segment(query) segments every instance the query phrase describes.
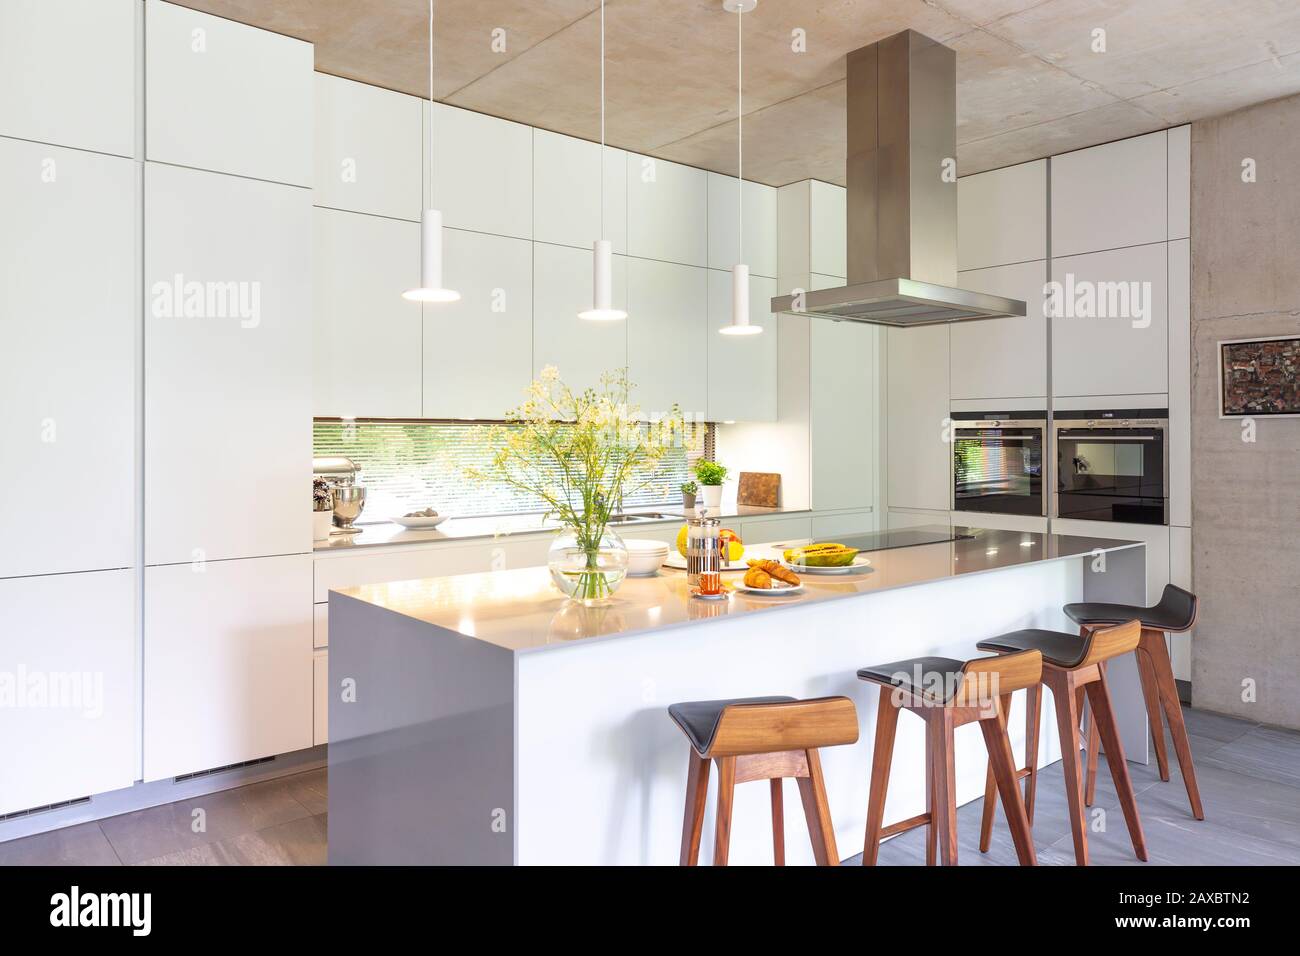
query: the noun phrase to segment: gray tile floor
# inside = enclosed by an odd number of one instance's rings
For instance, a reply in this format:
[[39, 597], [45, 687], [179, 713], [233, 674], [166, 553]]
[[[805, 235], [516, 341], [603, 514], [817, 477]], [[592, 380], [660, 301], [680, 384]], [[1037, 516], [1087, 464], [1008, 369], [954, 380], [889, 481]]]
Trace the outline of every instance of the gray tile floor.
[[[1190, 709], [1185, 711], [1207, 820], [1193, 821], [1171, 746], [1171, 781], [1161, 783], [1154, 765], [1130, 765], [1152, 864], [1197, 865], [1300, 864], [1300, 733]], [[326, 861], [327, 775], [320, 769], [0, 844], [0, 865], [323, 865]], [[1075, 862], [1059, 762], [1040, 773], [1034, 834], [1040, 864], [1070, 865]], [[1103, 757], [1089, 839], [1093, 864], [1138, 865]], [[1017, 860], [999, 809], [989, 854], [980, 854], [977, 847], [982, 800], [959, 809], [959, 861], [965, 865], [1013, 865]], [[917, 830], [887, 842], [880, 851], [881, 865], [923, 865], [924, 830]], [[205, 825], [195, 833], [196, 818]], [[859, 855], [844, 862], [860, 863]]]

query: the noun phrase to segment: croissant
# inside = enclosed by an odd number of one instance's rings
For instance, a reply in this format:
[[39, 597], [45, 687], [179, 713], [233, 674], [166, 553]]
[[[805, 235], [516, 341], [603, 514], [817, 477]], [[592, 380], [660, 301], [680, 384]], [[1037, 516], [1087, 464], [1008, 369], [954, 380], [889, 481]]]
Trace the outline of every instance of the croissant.
[[744, 578], [744, 582], [746, 586], [754, 588], [769, 589], [772, 587], [772, 577], [769, 573], [760, 567], [752, 566], [746, 571]]
[[[791, 570], [777, 561], [766, 559], [755, 559], [748, 562], [751, 569], [761, 570], [769, 576], [792, 586], [798, 586], [801, 582], [800, 578]], [[770, 584], [764, 586], [771, 587]]]

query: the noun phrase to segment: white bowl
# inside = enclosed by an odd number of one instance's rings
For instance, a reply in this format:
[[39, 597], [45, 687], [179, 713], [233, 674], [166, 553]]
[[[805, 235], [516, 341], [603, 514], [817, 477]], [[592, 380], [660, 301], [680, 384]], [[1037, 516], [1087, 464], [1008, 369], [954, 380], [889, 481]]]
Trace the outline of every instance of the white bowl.
[[628, 552], [628, 574], [632, 576], [649, 576], [656, 573], [667, 557], [669, 547], [666, 543], [648, 539], [625, 539], [624, 543]]
[[447, 519], [448, 515], [439, 515], [435, 516], [414, 516], [410, 517], [400, 516], [394, 516], [389, 519], [393, 522], [408, 529], [430, 529], [436, 527]]

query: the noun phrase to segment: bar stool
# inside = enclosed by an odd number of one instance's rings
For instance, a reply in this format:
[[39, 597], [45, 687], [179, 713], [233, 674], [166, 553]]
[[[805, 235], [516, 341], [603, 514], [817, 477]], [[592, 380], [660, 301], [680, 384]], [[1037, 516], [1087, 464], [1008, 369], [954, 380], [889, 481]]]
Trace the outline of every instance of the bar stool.
[[[1117, 626], [1089, 631], [1082, 641], [1073, 634], [1042, 630], [1021, 630], [978, 642], [977, 648], [1012, 654], [1032, 649], [1042, 652], [1042, 683], [1052, 691], [1057, 713], [1066, 786], [1076, 860], [1079, 865], [1087, 865], [1089, 857], [1086, 835], [1080, 761], [1080, 712], [1086, 695], [1096, 722], [1136, 856], [1140, 860], [1147, 861], [1146, 843], [1110, 699], [1104, 664], [1111, 659], [1134, 651], [1140, 638], [1141, 626], [1137, 619]], [[987, 781], [980, 849], [986, 852], [997, 794]], [[1037, 769], [1031, 766], [1028, 774], [1031, 780], [1036, 776]]]
[[838, 865], [839, 860], [817, 748], [856, 743], [859, 734], [856, 710], [850, 698], [840, 697], [800, 700], [790, 697], [757, 697], [737, 699], [678, 703], [667, 708], [670, 715], [691, 743], [680, 859], [681, 866], [697, 866], [711, 759], [719, 769], [713, 865], [726, 865], [728, 858], [734, 785], [753, 780], [770, 780], [775, 865], [784, 865], [783, 777], [793, 777], [797, 780], [817, 865]]
[[[1139, 672], [1161, 780], [1168, 782], [1170, 777], [1162, 713], [1167, 721], [1194, 818], [1203, 821], [1204, 815], [1187, 732], [1173, 675], [1164, 633], [1184, 633], [1194, 625], [1198, 611], [1198, 599], [1194, 594], [1171, 584], [1166, 586], [1158, 605], [1145, 607], [1097, 603], [1075, 603], [1064, 606], [1064, 613], [1081, 626], [1080, 635], [1086, 637], [1090, 630], [1134, 619], [1140, 620], [1142, 630], [1135, 656]], [[1094, 800], [1099, 741], [1089, 717], [1088, 756], [1085, 803], [1090, 806]]]
[[[927, 824], [927, 866], [936, 863], [936, 843], [941, 843], [943, 865], [957, 865], [954, 729], [959, 726], [978, 720], [988, 752], [990, 771], [1003, 795], [1020, 864], [1037, 865], [1030, 827], [1016, 782], [1014, 761], [1006, 728], [1006, 713], [1013, 691], [1037, 686], [1041, 680], [1042, 656], [1036, 649], [1021, 653], [963, 661], [940, 657], [924, 657], [859, 669], [858, 678], [880, 684], [880, 692], [863, 857], [863, 866], [875, 866], [881, 839]], [[926, 812], [887, 826], [882, 824], [899, 710], [908, 709], [926, 721]]]

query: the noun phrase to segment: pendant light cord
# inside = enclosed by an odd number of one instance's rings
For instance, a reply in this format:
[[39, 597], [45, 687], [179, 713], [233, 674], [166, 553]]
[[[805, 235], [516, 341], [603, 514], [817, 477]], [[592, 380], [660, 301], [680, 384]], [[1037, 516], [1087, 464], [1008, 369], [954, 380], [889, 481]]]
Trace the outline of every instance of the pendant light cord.
[[428, 182], [428, 206], [433, 207], [433, 178], [432, 174], [433, 162], [434, 136], [433, 130], [434, 120], [434, 34], [433, 30], [434, 14], [434, 0], [430, 0], [429, 5], [428, 39], [429, 61], [429, 111], [428, 152], [426, 174]]
[[604, 224], [605, 194], [604, 166], [606, 129], [605, 121], [606, 109], [606, 77], [605, 54], [605, 1], [601, 0], [600, 15], [600, 94], [601, 101], [600, 118], [600, 149], [598, 158], [600, 177], [600, 239], [605, 238]]
[[742, 35], [743, 5], [737, 5], [738, 65], [737, 101], [738, 107], [738, 197], [740, 240], [739, 257], [744, 260], [743, 245], [743, 39]]

